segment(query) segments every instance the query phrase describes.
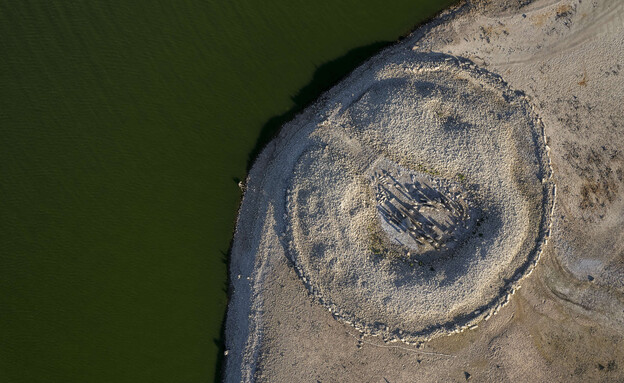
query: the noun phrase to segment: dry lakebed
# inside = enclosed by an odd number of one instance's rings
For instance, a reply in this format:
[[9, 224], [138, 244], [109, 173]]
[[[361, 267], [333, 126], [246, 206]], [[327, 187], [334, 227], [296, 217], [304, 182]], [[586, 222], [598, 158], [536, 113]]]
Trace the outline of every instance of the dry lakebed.
[[285, 126], [259, 155], [247, 178], [230, 259], [230, 299], [226, 323], [225, 382], [588, 382], [624, 382], [624, 2], [617, 0], [494, 0], [460, 2], [394, 45], [372, 57]]

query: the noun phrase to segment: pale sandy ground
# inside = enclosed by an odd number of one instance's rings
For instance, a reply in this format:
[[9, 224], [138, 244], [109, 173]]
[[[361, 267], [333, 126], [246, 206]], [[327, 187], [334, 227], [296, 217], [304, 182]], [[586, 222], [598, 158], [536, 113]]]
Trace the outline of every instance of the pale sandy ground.
[[[251, 172], [237, 227], [231, 262], [232, 294], [226, 327], [226, 382], [455, 382], [468, 381], [503, 382], [611, 382], [624, 381], [624, 117], [624, 5], [620, 0], [527, 1], [466, 2], [418, 30], [407, 39], [372, 59], [286, 127], [259, 157]], [[308, 133], [318, 121], [323, 105], [367, 68], [383, 64], [385, 54], [411, 51], [440, 52], [466, 58], [501, 77], [514, 89], [525, 91], [544, 123], [557, 190], [552, 232], [537, 266], [498, 313], [472, 330], [436, 338], [416, 347], [401, 343], [385, 343], [377, 337], [364, 337], [354, 328], [337, 320], [309, 294], [288, 257], [283, 243], [284, 191], [279, 181], [293, 168], [299, 152], [308, 144]]]

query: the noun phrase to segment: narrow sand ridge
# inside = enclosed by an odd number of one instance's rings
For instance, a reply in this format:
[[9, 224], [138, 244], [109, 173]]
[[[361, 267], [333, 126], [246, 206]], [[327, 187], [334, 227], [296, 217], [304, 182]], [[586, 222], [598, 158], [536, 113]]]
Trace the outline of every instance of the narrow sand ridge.
[[624, 108], [624, 3], [619, 0], [474, 0], [461, 2], [361, 66], [283, 128], [256, 160], [247, 180], [231, 254], [231, 290], [226, 327], [226, 382], [453, 382], [464, 381], [503, 382], [624, 381]]
[[[286, 221], [291, 258], [310, 292], [339, 318], [369, 333], [409, 341], [473, 325], [503, 303], [516, 283], [536, 260], [549, 226], [553, 191], [542, 128], [522, 94], [509, 89], [499, 77], [475, 67], [473, 63], [442, 54], [421, 54], [410, 57], [410, 61], [390, 60], [381, 68], [364, 72], [355, 86], [346, 86], [325, 108], [327, 116], [311, 134], [312, 138], [299, 157], [288, 182], [288, 216]], [[434, 217], [445, 220], [450, 212], [465, 204], [464, 200], [470, 200], [472, 213], [457, 222], [439, 223]], [[424, 189], [416, 178], [429, 177], [425, 186], [435, 200], [429, 201], [422, 192], [413, 195], [422, 198], [422, 207], [410, 202], [407, 187]], [[370, 172], [388, 175], [380, 195], [373, 196]], [[455, 208], [449, 200], [436, 197], [460, 186], [466, 189]], [[441, 243], [449, 224], [463, 226], [443, 241], [452, 243], [451, 249]], [[402, 189], [397, 179], [401, 173], [415, 180]], [[382, 218], [375, 212], [382, 209], [392, 218], [389, 208], [395, 210], [394, 222]], [[397, 238], [406, 234], [412, 230], [412, 247]], [[292, 155], [297, 155], [293, 149], [285, 148]]]

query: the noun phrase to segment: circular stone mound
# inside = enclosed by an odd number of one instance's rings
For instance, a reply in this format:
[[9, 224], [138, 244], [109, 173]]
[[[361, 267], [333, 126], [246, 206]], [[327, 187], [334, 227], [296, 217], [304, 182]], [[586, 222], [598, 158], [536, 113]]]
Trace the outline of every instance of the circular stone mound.
[[383, 241], [384, 237], [392, 243], [408, 248], [406, 256], [426, 255], [439, 256], [448, 252], [461, 244], [474, 225], [477, 212], [471, 207], [466, 199], [466, 193], [460, 184], [441, 179], [437, 179], [423, 173], [413, 172], [387, 160], [379, 160], [371, 169], [370, 176], [375, 197], [376, 207], [384, 234], [372, 233], [375, 242], [371, 249], [374, 254], [381, 254], [384, 248]]
[[469, 327], [490, 314], [503, 304], [519, 279], [528, 272], [537, 260], [549, 226], [552, 196], [549, 164], [541, 126], [523, 95], [513, 91], [497, 76], [475, 67], [471, 62], [444, 55], [419, 55], [407, 62], [396, 60], [379, 71], [364, 71], [360, 78], [350, 80], [329, 103], [326, 117], [310, 135], [311, 139], [296, 162], [286, 197], [289, 252], [298, 273], [312, 294], [337, 317], [369, 333], [409, 342]]

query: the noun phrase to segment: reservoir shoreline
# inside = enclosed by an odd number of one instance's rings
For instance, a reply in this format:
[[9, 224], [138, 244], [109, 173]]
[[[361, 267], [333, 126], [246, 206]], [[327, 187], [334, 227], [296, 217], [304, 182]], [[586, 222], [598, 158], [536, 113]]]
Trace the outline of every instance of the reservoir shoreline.
[[[623, 344], [622, 331], [622, 303], [616, 286], [619, 240], [591, 241], [609, 236], [613, 227], [621, 228], [622, 219], [613, 214], [622, 206], [622, 193], [600, 205], [587, 196], [587, 170], [572, 159], [597, 156], [596, 147], [606, 152], [599, 160], [611, 169], [623, 169], [616, 148], [622, 142], [621, 127], [614, 122], [624, 118], [613, 95], [622, 83], [617, 64], [622, 58], [622, 27], [617, 25], [624, 11], [619, 3], [607, 0], [593, 5], [575, 1], [536, 1], [524, 6], [504, 0], [491, 2], [463, 2], [415, 31], [403, 41], [380, 51], [286, 124], [258, 156], [248, 176], [231, 249], [230, 270], [230, 300], [226, 322], [226, 381], [298, 381], [310, 378], [360, 382], [379, 375], [389, 381], [409, 381], [416, 375], [423, 381], [474, 379], [494, 381], [522, 381], [529, 373], [542, 382], [572, 376], [571, 380], [597, 379], [604, 370], [577, 369], [573, 362], [605, 365], [598, 360], [621, 360], [621, 351], [610, 354], [603, 350], [619, 350]], [[387, 336], [388, 326], [376, 334], [321, 304], [328, 294], [337, 297], [335, 289], [318, 288], [330, 269], [316, 274], [298, 272], [298, 256], [289, 247], [301, 240], [291, 234], [292, 226], [302, 224], [288, 204], [291, 177], [304, 186], [306, 177], [297, 177], [326, 156], [336, 156], [347, 142], [354, 149], [364, 140], [371, 147], [388, 136], [369, 140], [357, 135], [356, 115], [344, 112], [364, 96], [354, 96], [353, 102], [337, 96], [345, 89], [359, 89], [364, 74], [387, 65], [390, 69], [376, 73], [379, 79], [402, 71], [418, 73], [430, 55], [465, 58], [468, 67], [479, 67], [499, 77], [500, 81], [530, 101], [530, 108], [544, 124], [539, 134], [554, 169], [557, 188], [557, 206], [547, 199], [524, 209], [530, 216], [543, 208], [554, 221], [545, 223], [551, 236], [541, 237], [543, 252], [535, 269], [520, 269], [509, 299], [496, 313], [487, 313], [469, 327], [445, 336], [394, 345], [398, 339]], [[575, 338], [575, 343], [559, 350], [549, 346], [566, 336]], [[517, 181], [514, 185], [550, 183], [548, 171], [536, 170], [542, 182]], [[366, 163], [366, 150], [354, 150], [351, 161]], [[338, 152], [306, 149], [318, 143], [339, 148]], [[583, 133], [583, 126], [596, 119], [603, 122], [589, 134]], [[329, 133], [334, 125], [348, 132], [334, 140]], [[414, 63], [393, 61], [397, 55], [413, 56]], [[547, 343], [535, 343], [530, 334], [539, 331]], [[601, 57], [600, 69], [586, 66], [596, 57]], [[556, 369], [543, 358], [545, 348], [549, 358], [558, 360]], [[562, 327], [561, 323], [580, 317], [579, 323]], [[578, 115], [579, 98], [589, 105]], [[465, 77], [463, 71], [450, 69], [457, 79]], [[517, 105], [512, 97], [503, 95], [507, 103]], [[311, 200], [310, 206], [321, 206], [320, 199]], [[493, 354], [490, 344], [503, 351]], [[572, 56], [579, 65], [567, 65]], [[439, 163], [443, 177], [450, 177]], [[341, 161], [335, 160], [336, 167], [346, 166]], [[494, 362], [478, 364], [483, 358]], [[592, 325], [590, 333], [582, 323]], [[612, 368], [611, 379], [619, 373]], [[528, 41], [541, 41], [536, 47]], [[595, 283], [598, 274], [603, 284]], [[343, 203], [361, 200], [355, 197]], [[605, 179], [615, 185], [620, 181]]]

